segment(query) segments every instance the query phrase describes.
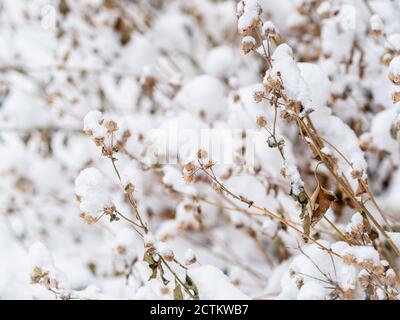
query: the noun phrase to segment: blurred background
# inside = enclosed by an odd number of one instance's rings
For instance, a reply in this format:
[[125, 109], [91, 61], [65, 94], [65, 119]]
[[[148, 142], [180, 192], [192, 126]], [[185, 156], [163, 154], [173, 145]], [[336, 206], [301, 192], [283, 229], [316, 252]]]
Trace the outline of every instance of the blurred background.
[[[291, 263], [298, 253], [297, 242], [303, 240], [279, 223], [271, 223], [269, 218], [239, 213], [248, 206], [232, 209], [229, 201], [217, 194], [203, 181], [195, 185], [184, 183], [182, 176], [183, 163], [156, 166], [146, 158], [147, 133], [152, 129], [238, 130], [233, 151], [235, 162], [215, 170], [228, 186], [265, 207], [299, 223], [299, 208], [289, 195], [290, 185], [279, 173], [283, 162], [277, 150], [268, 148], [266, 133], [258, 130], [255, 118], [262, 113], [272, 122], [273, 114], [268, 102], [256, 103], [252, 96], [262, 82], [266, 69], [263, 59], [255, 53], [244, 54], [237, 24], [237, 1], [187, 0], [0, 0], [0, 299], [50, 299], [64, 296], [32, 281], [32, 271], [37, 264], [49, 266], [49, 272], [73, 298], [93, 299], [110, 298], [135, 299], [172, 298], [173, 282], [165, 289], [160, 279], [148, 281], [149, 269], [143, 261], [143, 242], [123, 220], [111, 222], [107, 216], [93, 226], [81, 219], [79, 205], [75, 193], [75, 179], [86, 167], [96, 167], [104, 174], [107, 189], [118, 209], [130, 217], [134, 216], [109, 160], [101, 156], [101, 151], [83, 132], [83, 119], [89, 111], [98, 110], [130, 133], [130, 139], [118, 156], [119, 169], [134, 182], [138, 205], [157, 239], [167, 242], [181, 261], [190, 248], [195, 250], [198, 261], [218, 267], [240, 292], [254, 298], [298, 298], [300, 294], [289, 278]], [[263, 21], [273, 20], [281, 40], [292, 47], [294, 57], [311, 92], [311, 97], [316, 108], [315, 118], [327, 138], [342, 144], [347, 155], [362, 158], [368, 165], [370, 185], [394, 225], [400, 217], [398, 193], [400, 181], [398, 137], [393, 125], [399, 112], [392, 99], [394, 86], [387, 77], [389, 61], [400, 52], [400, 1], [381, 1], [261, 0]], [[297, 165], [307, 186], [315, 187], [315, 164], [294, 127], [281, 122], [277, 130], [285, 139], [288, 159]], [[328, 216], [344, 230], [355, 211], [341, 200], [328, 211]], [[253, 130], [252, 140], [256, 146], [254, 166], [244, 173], [243, 154], [244, 130]], [[372, 36], [369, 18], [378, 13], [385, 24], [385, 38]], [[327, 241], [337, 240], [323, 223], [313, 235]], [[327, 188], [333, 185], [322, 168], [318, 176]], [[312, 288], [301, 297], [323, 298], [325, 294], [311, 296]], [[221, 290], [220, 298], [230, 294]]]

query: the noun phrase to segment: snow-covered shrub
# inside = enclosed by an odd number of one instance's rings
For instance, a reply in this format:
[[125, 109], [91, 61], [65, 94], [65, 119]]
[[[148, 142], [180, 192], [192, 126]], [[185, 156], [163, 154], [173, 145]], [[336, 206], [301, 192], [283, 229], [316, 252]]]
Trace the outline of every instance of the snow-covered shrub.
[[399, 299], [400, 233], [400, 148], [400, 5], [399, 1], [291, 0], [172, 0], [168, 1], [72, 0], [31, 1], [3, 0], [0, 6], [0, 148], [1, 154], [0, 299], [353, 299]]

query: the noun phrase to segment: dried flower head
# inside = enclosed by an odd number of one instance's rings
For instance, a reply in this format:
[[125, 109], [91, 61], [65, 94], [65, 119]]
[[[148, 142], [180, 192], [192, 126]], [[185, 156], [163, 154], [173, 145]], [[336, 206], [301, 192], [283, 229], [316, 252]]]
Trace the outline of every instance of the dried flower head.
[[242, 49], [245, 54], [249, 53], [249, 52], [255, 48], [256, 44], [256, 40], [251, 36], [245, 36], [242, 40]]
[[257, 115], [256, 121], [257, 125], [261, 128], [263, 128], [267, 126], [267, 121], [265, 117], [260, 115], [258, 117]]

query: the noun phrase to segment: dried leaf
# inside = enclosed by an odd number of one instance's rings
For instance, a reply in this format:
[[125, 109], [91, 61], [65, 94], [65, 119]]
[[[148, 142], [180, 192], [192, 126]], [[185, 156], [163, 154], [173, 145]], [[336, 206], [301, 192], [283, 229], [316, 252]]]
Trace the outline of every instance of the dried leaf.
[[371, 228], [370, 232], [368, 232], [368, 235], [371, 241], [373, 241], [379, 238], [379, 233], [375, 230], [377, 229]]
[[186, 277], [185, 282], [186, 280], [185, 286], [194, 293], [194, 299], [197, 300], [199, 299], [199, 292], [197, 287], [191, 278], [186, 273]]
[[170, 281], [169, 280], [165, 278], [165, 275], [164, 270], [161, 264], [158, 264], [158, 268], [160, 272], [160, 276], [163, 282], [163, 283], [165, 286], [169, 284]]
[[183, 295], [181, 287], [177, 281], [175, 279], [175, 287], [173, 291], [174, 296], [174, 300], [183, 300]]
[[292, 184], [291, 189], [289, 195], [296, 201], [299, 203], [303, 206], [307, 204], [308, 202], [308, 198], [306, 193], [302, 187], [302, 190], [298, 193], [294, 193], [293, 190], [293, 186]]
[[156, 279], [157, 277], [157, 267], [149, 266], [152, 270], [152, 274], [150, 276], [148, 280], [149, 281], [152, 279]]
[[303, 217], [303, 231], [305, 235], [308, 235], [306, 236], [303, 236], [304, 241], [307, 243], [308, 241], [308, 237], [310, 234], [311, 223], [311, 219], [309, 215], [310, 214], [305, 213]]
[[157, 272], [159, 263], [155, 262], [151, 254], [152, 253], [146, 252], [144, 255], [144, 256], [143, 260], [148, 264], [150, 269], [152, 270], [152, 274], [150, 276], [148, 280], [155, 279], [157, 278]]
[[357, 197], [362, 195], [366, 193], [367, 193], [367, 191], [364, 184], [360, 181], [362, 180], [358, 180], [358, 184], [357, 188], [355, 192], [355, 194]]
[[311, 223], [311, 227], [315, 226], [324, 216], [326, 212], [329, 208], [331, 204], [336, 198], [336, 197], [333, 192], [329, 191], [322, 187], [321, 187], [319, 183], [318, 185], [312, 196], [310, 200], [311, 204], [312, 212]]
[[320, 189], [320, 185], [319, 182], [315, 190], [310, 198], [310, 205], [312, 210], [314, 210], [315, 207], [317, 203], [318, 196], [320, 192], [321, 188]]

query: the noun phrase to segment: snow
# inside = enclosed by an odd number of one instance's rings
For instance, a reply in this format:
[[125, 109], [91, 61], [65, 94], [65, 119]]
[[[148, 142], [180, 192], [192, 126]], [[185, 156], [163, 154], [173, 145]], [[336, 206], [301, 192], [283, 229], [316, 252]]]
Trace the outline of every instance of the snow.
[[353, 229], [354, 230], [358, 230], [363, 227], [363, 218], [361, 214], [357, 212], [351, 217], [351, 221], [347, 224], [346, 228], [346, 232], [351, 233]]
[[[206, 128], [206, 124], [192, 114], [184, 113], [178, 116], [168, 119], [162, 123], [159, 128], [149, 131], [147, 138], [147, 156], [151, 162], [162, 162], [168, 164], [173, 163], [179, 159], [184, 163], [192, 160], [198, 149], [198, 143], [202, 130]], [[199, 99], [203, 99], [205, 98], [199, 95]]]
[[165, 185], [170, 186], [175, 190], [182, 193], [187, 194], [194, 195], [196, 192], [195, 188], [188, 183], [186, 183], [182, 177], [182, 176], [181, 172], [172, 166], [166, 166], [164, 170], [164, 173], [163, 182]]
[[393, 279], [397, 278], [396, 277], [396, 274], [393, 269], [388, 269], [386, 272], [386, 278]]
[[396, 246], [400, 247], [400, 232], [389, 232], [387, 233], [388, 235], [396, 245]]
[[97, 139], [101, 139], [106, 137], [107, 131], [106, 127], [102, 126], [101, 124], [104, 119], [102, 113], [98, 111], [91, 111], [85, 116], [84, 121], [84, 131], [89, 132]]
[[174, 254], [172, 250], [169, 245], [165, 242], [161, 241], [158, 241], [155, 243], [155, 247], [158, 253], [162, 254], [160, 255], [162, 256], [170, 261], [173, 260], [174, 256]]
[[156, 241], [153, 234], [151, 232], [147, 232], [144, 236], [144, 243], [145, 247], [150, 247], [154, 246]]
[[217, 268], [213, 266], [209, 265], [203, 265], [203, 266], [192, 268], [187, 271], [189, 275], [197, 285], [200, 295], [200, 299], [209, 300], [217, 300], [221, 299], [228, 300], [247, 300], [250, 298], [243, 293], [232, 284], [229, 282], [229, 278], [225, 275]]
[[23, 300], [27, 300], [31, 298], [31, 296], [25, 289], [24, 285], [19, 281], [15, 277], [12, 271], [5, 269], [0, 268], [0, 295], [3, 300], [10, 300], [14, 299]]
[[201, 75], [191, 80], [185, 84], [177, 96], [175, 102], [193, 114], [200, 115], [203, 111], [207, 120], [213, 120], [223, 115], [227, 105], [227, 101], [223, 94], [224, 88], [220, 80], [210, 75]]
[[[351, 290], [355, 288], [357, 275], [356, 268], [351, 265], [347, 265], [341, 260], [334, 257], [327, 259], [326, 255], [314, 244], [303, 248], [305, 254], [298, 255], [293, 259], [286, 272], [281, 279], [281, 283], [282, 291], [279, 296], [279, 299], [315, 299], [322, 300], [329, 299], [329, 295], [331, 291], [327, 289], [327, 282], [336, 282], [342, 290]], [[335, 252], [340, 252], [344, 247], [349, 248], [346, 243], [337, 242], [331, 249]], [[323, 245], [330, 245], [323, 241]]]
[[346, 291], [348, 291], [356, 289], [357, 285], [357, 280], [356, 282], [357, 276], [357, 269], [352, 266], [343, 266], [339, 271], [337, 275], [337, 279], [341, 288]]
[[186, 263], [192, 263], [196, 261], [196, 256], [194, 252], [190, 247], [189, 249], [187, 249], [185, 253], [185, 257]]
[[318, 65], [310, 63], [297, 63], [299, 70], [300, 68], [301, 75], [307, 84], [308, 88], [314, 88], [318, 87], [318, 90], [310, 90], [310, 97], [313, 105], [313, 109], [318, 110], [323, 108], [327, 103], [329, 101], [330, 89], [331, 84], [325, 71]]
[[389, 68], [389, 76], [391, 80], [395, 83], [400, 84], [400, 56], [395, 56], [390, 63]]
[[262, 227], [261, 229], [263, 233], [272, 238], [276, 236], [278, 229], [278, 224], [276, 221], [272, 220], [267, 220], [263, 222]]
[[240, 32], [244, 32], [249, 29], [255, 24], [258, 22], [261, 8], [257, 0], [244, 0], [239, 3], [238, 8], [238, 12], [242, 12], [238, 22], [238, 28]]
[[87, 168], [81, 171], [75, 182], [75, 191], [76, 195], [80, 198], [80, 203], [79, 207], [82, 212], [97, 217], [102, 213], [104, 209], [112, 206], [112, 202], [109, 194], [107, 188], [107, 181], [102, 173], [98, 169], [94, 168]]
[[384, 29], [384, 25], [379, 15], [375, 14], [370, 17], [370, 26], [372, 31], [377, 32], [382, 32]]
[[375, 290], [377, 291], [376, 292], [378, 300], [384, 300], [385, 296], [386, 298], [386, 293], [381, 289], [379, 288]]
[[29, 255], [31, 263], [32, 268], [37, 267], [45, 267], [53, 264], [53, 260], [50, 254], [44, 244], [39, 242], [35, 242], [37, 243], [32, 244], [29, 249]]
[[[400, 235], [396, 222], [400, 219], [400, 172], [399, 165], [400, 95], [400, 9], [398, 1], [358, 1], [261, 0], [79, 1], [65, 0], [71, 10], [63, 14], [57, 1], [2, 0], [0, 7], [0, 172], [0, 299], [174, 299], [175, 276], [185, 283], [186, 270], [199, 290], [200, 299], [386, 299], [400, 297], [396, 273], [400, 259], [370, 216], [386, 230], [388, 236], [400, 247]], [[338, 196], [325, 215], [337, 229], [324, 220], [312, 227], [309, 234], [319, 245], [300, 234], [307, 225], [306, 213], [312, 216], [320, 203], [310, 206], [309, 199], [318, 184]], [[344, 189], [352, 193], [360, 190], [360, 178], [367, 184], [380, 210], [366, 193], [355, 198], [366, 207], [361, 211]], [[321, 139], [315, 149], [299, 127], [303, 123]], [[149, 280], [153, 266], [150, 259], [160, 264], [156, 277]], [[379, 212], [384, 213], [392, 228], [386, 225]], [[161, 278], [161, 266], [168, 284]], [[367, 221], [378, 234], [370, 232]], [[283, 144], [277, 149], [275, 139]], [[329, 158], [331, 166], [322, 163]]]
[[205, 71], [209, 74], [220, 79], [228, 78], [234, 74], [236, 69], [238, 65], [238, 60], [235, 56], [233, 49], [228, 46], [220, 46], [211, 49], [208, 53], [205, 62]]
[[300, 290], [297, 299], [300, 300], [325, 300], [325, 297], [328, 292], [329, 291], [324, 288], [324, 286], [315, 282], [311, 282], [304, 284]]
[[332, 8], [332, 6], [330, 2], [328, 1], [323, 1], [318, 7], [317, 9], [317, 13], [321, 16], [322, 16], [330, 12]]
[[380, 266], [381, 264], [378, 253], [373, 247], [361, 246], [352, 246], [354, 247], [349, 247], [344, 250], [343, 249], [342, 256], [347, 257], [352, 260], [352, 259], [356, 260], [354, 261], [359, 264], [370, 263], [375, 266]]
[[273, 35], [277, 33], [277, 29], [276, 27], [272, 21], [265, 21], [267, 22], [263, 23], [262, 28], [263, 34], [268, 35]]
[[320, 151], [324, 154], [328, 156], [332, 155], [332, 150], [328, 147], [324, 146]]
[[199, 224], [197, 220], [196, 219], [197, 210], [196, 205], [192, 202], [187, 200], [183, 200], [185, 201], [180, 202], [176, 208], [176, 213], [175, 220], [181, 228], [192, 228], [197, 229], [199, 228]]
[[292, 188], [291, 190], [294, 196], [299, 196], [302, 191], [304, 191], [304, 183], [301, 178], [298, 170], [296, 166], [287, 164], [285, 164], [284, 168], [285, 176], [289, 178]]
[[[314, 111], [310, 116], [314, 124], [320, 135], [330, 143], [336, 146], [340, 144], [340, 151], [349, 161], [353, 163], [353, 168], [357, 167], [359, 171], [365, 173], [367, 164], [366, 163], [364, 153], [360, 148], [358, 139], [354, 132], [343, 120], [332, 113], [332, 109], [327, 106], [327, 102], [329, 99], [329, 92], [330, 82], [324, 70], [320, 67], [316, 65], [308, 63], [299, 64], [301, 70], [301, 74], [304, 78], [309, 88], [319, 87], [319, 90], [313, 90], [312, 98]], [[347, 162], [333, 150], [331, 150], [333, 155], [339, 159], [339, 171], [344, 172], [351, 181], [351, 169], [349, 170]], [[325, 147], [329, 147], [327, 144]]]
[[393, 34], [389, 34], [387, 40], [387, 45], [391, 48], [398, 51], [400, 50], [400, 33], [391, 33]]
[[244, 36], [242, 40], [242, 46], [245, 53], [247, 53], [252, 50], [255, 46], [256, 44], [256, 40], [251, 36]]
[[282, 79], [284, 88], [286, 93], [291, 100], [301, 102], [304, 109], [301, 112], [302, 116], [311, 111], [313, 106], [310, 94], [310, 90], [301, 74], [301, 72], [297, 64], [293, 58], [293, 50], [286, 44], [282, 44], [276, 48], [272, 56], [273, 66], [266, 76], [266, 80], [270, 75], [275, 80]]
[[390, 129], [391, 125], [396, 117], [398, 113], [396, 108], [390, 108], [380, 112], [376, 114], [371, 124], [370, 131], [373, 143], [376, 146], [381, 150], [389, 152], [394, 161], [398, 161], [399, 157], [397, 150], [397, 144], [395, 140], [390, 136]]

